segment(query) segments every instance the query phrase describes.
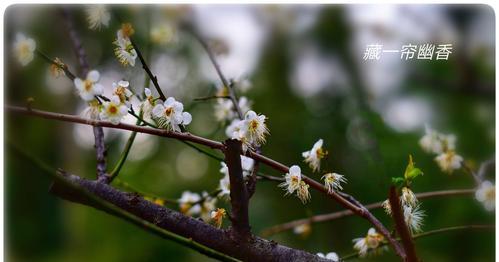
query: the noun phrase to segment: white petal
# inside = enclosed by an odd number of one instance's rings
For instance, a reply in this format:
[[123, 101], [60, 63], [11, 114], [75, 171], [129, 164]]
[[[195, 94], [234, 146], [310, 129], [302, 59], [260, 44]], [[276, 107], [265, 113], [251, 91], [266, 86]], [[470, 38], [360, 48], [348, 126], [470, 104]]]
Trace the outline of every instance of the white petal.
[[192, 116], [191, 114], [187, 112], [183, 112], [182, 115], [183, 119], [182, 123], [185, 125], [189, 125], [190, 124], [192, 120]]
[[111, 98], [111, 102], [115, 104], [120, 104], [121, 101], [120, 100], [119, 96], [113, 95]]
[[118, 82], [118, 85], [124, 87], [128, 87], [129, 86], [129, 82], [127, 81], [122, 80]]
[[151, 90], [149, 88], [145, 88], [144, 92], [146, 96], [151, 96], [152, 94]]
[[75, 78], [74, 81], [73, 81], [75, 85], [78, 90], [82, 90], [84, 86], [83, 81], [79, 78]]
[[289, 170], [289, 174], [293, 175], [297, 175], [301, 174], [301, 168], [299, 166], [295, 165], [294, 165], [290, 167]]
[[99, 80], [100, 76], [99, 72], [97, 70], [94, 70], [90, 71], [87, 75], [87, 80], [89, 80], [93, 82], [97, 82]]
[[93, 93], [96, 95], [102, 95], [104, 90], [102, 89], [104, 89], [102, 85], [97, 83], [93, 85]]
[[152, 111], [153, 115], [157, 117], [161, 117], [162, 116], [165, 109], [165, 107], [163, 105], [159, 104], [157, 104], [153, 109]]
[[171, 97], [168, 97], [166, 101], [165, 100], [164, 105], [165, 107], [172, 106], [175, 101], [175, 98]]

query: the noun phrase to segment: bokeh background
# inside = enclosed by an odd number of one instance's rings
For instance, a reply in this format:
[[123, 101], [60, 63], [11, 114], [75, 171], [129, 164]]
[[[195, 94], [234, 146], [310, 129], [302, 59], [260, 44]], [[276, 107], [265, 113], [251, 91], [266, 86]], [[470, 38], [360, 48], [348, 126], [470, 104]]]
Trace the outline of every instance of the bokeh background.
[[[220, 140], [225, 139], [223, 126], [215, 120], [213, 112], [214, 101], [195, 102], [194, 98], [215, 94], [220, 83], [206, 54], [194, 38], [176, 27], [178, 20], [190, 19], [216, 49], [223, 72], [230, 78], [245, 82], [246, 89], [237, 92], [253, 101], [252, 109], [266, 115], [271, 134], [263, 150], [265, 154], [287, 164], [300, 164], [306, 173], [312, 173], [302, 161], [301, 152], [308, 150], [318, 138], [323, 138], [330, 153], [324, 168], [345, 175], [349, 180], [344, 189], [365, 204], [386, 199], [390, 176], [402, 176], [410, 153], [425, 174], [412, 185], [415, 192], [474, 187], [471, 177], [460, 171], [448, 176], [439, 170], [431, 155], [424, 153], [418, 144], [426, 123], [445, 133], [453, 133], [458, 137], [457, 150], [473, 168], [495, 155], [495, 14], [491, 7], [484, 5], [233, 5], [156, 6], [133, 5], [112, 7], [125, 20], [132, 23], [136, 31], [135, 38], [148, 59], [164, 91], [182, 101], [194, 119], [189, 128], [192, 133]], [[210, 261], [206, 257], [147, 233], [132, 225], [91, 208], [63, 201], [49, 194], [50, 179], [39, 168], [6, 147], [5, 192], [6, 261]], [[85, 108], [71, 82], [63, 77], [56, 79], [49, 74], [47, 64], [38, 57], [26, 67], [20, 67], [12, 57], [11, 46], [16, 32], [23, 32], [37, 41], [37, 47], [53, 57], [59, 57], [76, 73], [79, 69], [60, 8], [68, 8], [87, 54], [91, 68], [99, 70], [107, 92], [111, 92], [111, 83], [125, 78], [138, 93], [148, 81], [138, 61], [135, 67], [123, 68], [113, 55], [113, 42], [119, 23], [112, 19], [109, 27], [96, 31], [88, 30], [83, 6], [13, 5], [5, 13], [5, 81], [6, 104], [24, 104], [27, 97], [34, 97], [34, 108], [77, 115]], [[198, 192], [215, 190], [221, 177], [219, 163], [174, 140], [139, 134], [119, 179], [142, 191], [167, 198], [179, 198], [184, 189]], [[88, 178], [95, 177], [95, 162], [91, 127], [38, 119], [6, 115], [5, 139], [27, 150], [49, 164]], [[250, 220], [255, 233], [275, 224], [342, 209], [337, 204], [312, 191], [312, 203], [303, 206], [296, 197], [285, 197], [275, 183], [261, 181], [250, 204]], [[415, 246], [424, 261], [493, 261], [495, 243], [494, 232], [461, 231], [419, 239]], [[315, 253], [335, 251], [342, 256], [352, 252], [352, 239], [365, 235], [370, 225], [361, 218], [350, 217], [313, 225], [311, 234], [305, 237], [286, 232], [270, 237], [280, 243]], [[424, 230], [467, 224], [494, 223], [494, 214], [486, 211], [472, 196], [422, 200], [422, 206], [426, 213]], [[453, 52], [447, 61], [401, 60], [398, 54], [384, 54], [379, 61], [363, 61], [366, 44], [381, 43], [388, 49], [399, 49], [403, 44], [453, 43]], [[110, 168], [117, 159], [128, 136], [127, 132], [105, 130]], [[150, 40], [150, 32], [165, 25], [172, 30], [168, 41], [158, 43]], [[397, 261], [391, 250], [382, 256], [369, 259], [375, 261]], [[373, 212], [388, 226], [392, 222], [380, 209]], [[274, 175], [281, 175], [263, 165], [261, 171]], [[486, 174], [487, 179], [494, 180], [494, 169]]]

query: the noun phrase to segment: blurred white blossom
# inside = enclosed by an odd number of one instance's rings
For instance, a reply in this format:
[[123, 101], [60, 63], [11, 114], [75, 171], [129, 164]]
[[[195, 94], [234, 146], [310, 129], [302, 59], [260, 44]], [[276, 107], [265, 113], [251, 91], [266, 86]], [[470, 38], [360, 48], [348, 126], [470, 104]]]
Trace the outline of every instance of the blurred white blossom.
[[483, 181], [475, 193], [475, 197], [478, 201], [482, 202], [485, 207], [488, 211], [493, 211], [495, 208], [495, 186], [492, 182], [488, 181]]
[[109, 12], [105, 6], [103, 5], [91, 5], [86, 8], [85, 13], [86, 11], [87, 20], [89, 24], [89, 28], [95, 30], [95, 29], [99, 29], [103, 26], [108, 27], [111, 16]]
[[14, 54], [17, 59], [22, 66], [26, 66], [28, 64], [32, 61], [34, 57], [34, 53], [36, 49], [36, 42], [31, 38], [27, 38], [24, 34], [20, 33], [17, 33], [16, 36], [14, 44]]

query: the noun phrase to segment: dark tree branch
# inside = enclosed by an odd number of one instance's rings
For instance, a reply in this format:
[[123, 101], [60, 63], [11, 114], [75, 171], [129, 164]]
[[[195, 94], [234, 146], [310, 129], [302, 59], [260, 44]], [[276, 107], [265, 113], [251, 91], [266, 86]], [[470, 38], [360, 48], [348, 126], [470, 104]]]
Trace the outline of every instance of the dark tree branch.
[[137, 53], [137, 55], [141, 63], [143, 68], [153, 83], [153, 84], [159, 95], [161, 100], [165, 101], [166, 97], [162, 91], [157, 79], [157, 78], [151, 71], [140, 50], [132, 38], [130, 36], [130, 41], [133, 47]]
[[243, 173], [240, 154], [242, 145], [240, 141], [232, 139], [228, 139], [224, 143], [225, 162], [228, 168], [230, 181], [230, 194], [232, 211], [231, 212], [232, 229], [238, 238], [245, 240], [250, 236], [250, 229], [248, 212], [249, 200], [249, 196], [243, 177]]
[[392, 212], [392, 216], [395, 223], [396, 229], [400, 237], [406, 253], [406, 257], [403, 257], [404, 261], [411, 262], [418, 262], [413, 240], [407, 224], [406, 224], [402, 208], [400, 204], [400, 199], [396, 190], [395, 186], [391, 186], [389, 193], [389, 201]]
[[62, 14], [64, 18], [67, 31], [68, 31], [69, 35], [73, 48], [74, 51], [78, 59], [82, 75], [86, 75], [88, 72], [90, 67], [88, 61], [86, 57], [86, 53], [84, 49], [81, 41], [75, 29], [72, 21], [72, 17], [68, 7], [63, 7], [62, 10]]
[[[197, 136], [187, 133], [173, 132], [169, 132], [165, 130], [131, 125], [121, 123], [117, 125], [112, 124], [111, 122], [86, 119], [75, 116], [42, 111], [11, 106], [4, 107], [9, 111], [28, 115], [32, 115], [48, 119], [53, 119], [83, 124], [135, 131], [145, 133], [197, 143], [210, 147], [214, 149], [223, 150], [223, 144], [219, 142]], [[316, 190], [330, 197], [344, 207], [351, 210], [357, 215], [366, 219], [382, 234], [387, 238], [390, 244], [394, 249], [396, 254], [400, 256], [403, 254], [399, 244], [391, 237], [387, 229], [364, 207], [358, 202], [352, 203], [337, 193], [328, 193], [328, 190], [323, 185], [312, 179], [302, 174], [302, 180]], [[274, 169], [284, 173], [289, 172], [289, 168], [281, 163], [260, 154], [248, 150], [245, 154], [250, 157]]]
[[[274, 242], [255, 237], [251, 241], [245, 242], [235, 241], [229, 231], [218, 229], [204, 222], [194, 218], [188, 217], [176, 211], [157, 205], [136, 195], [137, 194], [121, 192], [106, 184], [81, 178], [67, 173], [60, 173], [59, 177], [79, 188], [81, 188], [93, 194], [97, 197], [156, 226], [201, 244], [209, 248], [244, 261], [322, 261], [326, 262], [327, 260], [301, 250], [294, 249], [280, 245]], [[89, 199], [79, 191], [55, 182], [51, 190], [51, 192], [64, 199], [99, 209], [109, 213], [113, 216], [118, 214], [105, 208], [91, 199]]]
[[[67, 30], [72, 43], [73, 48], [78, 59], [80, 65], [81, 73], [84, 76], [89, 72], [90, 68], [87, 58], [86, 53], [81, 40], [73, 25], [72, 18], [70, 11], [68, 7], [62, 7], [62, 14], [64, 18]], [[93, 131], [95, 140], [96, 156], [97, 166], [96, 164], [97, 178], [101, 181], [106, 181], [108, 177], [106, 174], [107, 165], [106, 160], [106, 150], [104, 140], [104, 133], [103, 128], [98, 126], [94, 126]]]

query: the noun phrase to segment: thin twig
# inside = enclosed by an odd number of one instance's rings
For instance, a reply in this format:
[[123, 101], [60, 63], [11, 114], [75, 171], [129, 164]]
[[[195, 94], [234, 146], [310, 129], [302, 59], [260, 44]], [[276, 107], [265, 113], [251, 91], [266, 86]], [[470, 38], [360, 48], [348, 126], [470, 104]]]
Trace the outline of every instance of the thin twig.
[[[351, 216], [355, 214], [350, 210], [343, 210], [339, 211], [325, 214], [315, 215], [308, 218], [299, 219], [291, 221], [281, 224], [270, 227], [261, 231], [262, 236], [266, 237], [285, 231], [290, 230], [300, 225], [305, 224], [325, 222], [330, 221], [341, 218]], [[474, 194], [475, 189], [457, 189], [455, 190], [450, 190], [434, 191], [419, 193], [415, 196], [419, 199], [438, 197], [457, 196]], [[383, 200], [378, 202], [372, 203], [364, 206], [369, 210], [377, 209], [382, 207]], [[270, 176], [263, 176], [259, 174], [262, 179], [271, 180], [282, 181], [282, 179], [276, 177]]]
[[210, 96], [195, 98], [192, 100], [197, 101], [203, 101], [215, 99], [231, 99], [231, 97], [229, 96], [223, 96], [213, 95], [215, 96]]
[[[413, 235], [411, 239], [417, 239], [438, 234], [464, 230], [473, 230], [490, 229], [494, 229], [496, 225], [462, 225], [464, 226], [459, 226], [447, 227], [429, 231]], [[355, 252], [341, 257], [341, 261], [346, 261], [352, 258], [358, 257], [359, 256], [358, 252]], [[386, 243], [382, 243], [378, 248], [378, 249], [383, 247], [386, 246]], [[400, 241], [399, 237], [396, 241]]]
[[189, 32], [195, 37], [205, 50], [208, 56], [225, 88], [228, 88], [230, 98], [233, 104], [235, 110], [238, 115], [239, 119], [243, 119], [243, 114], [241, 109], [239, 106], [233, 84], [228, 81], [221, 70], [220, 66], [217, 61], [214, 54], [210, 48], [208, 44], [198, 32], [191, 25], [187, 26]]

